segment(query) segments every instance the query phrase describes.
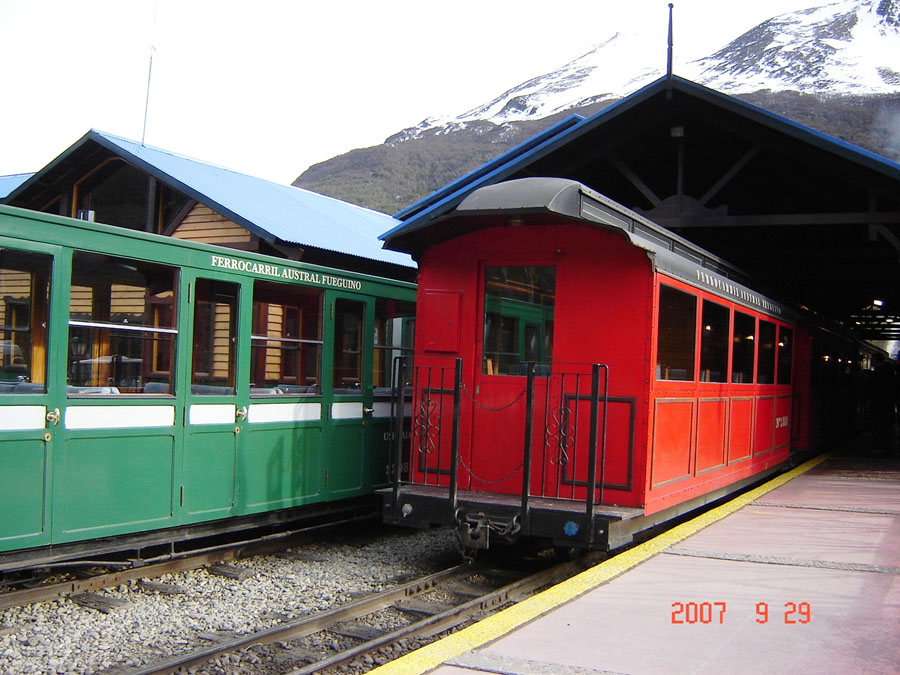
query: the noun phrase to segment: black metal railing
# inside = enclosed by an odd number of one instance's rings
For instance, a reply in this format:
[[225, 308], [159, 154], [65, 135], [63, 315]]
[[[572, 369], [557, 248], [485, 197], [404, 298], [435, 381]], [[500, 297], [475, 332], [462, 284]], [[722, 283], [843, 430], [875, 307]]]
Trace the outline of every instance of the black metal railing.
[[[462, 359], [430, 358], [424, 363], [415, 363], [412, 356], [395, 357], [395, 376], [392, 400], [393, 424], [394, 428], [402, 428], [407, 415], [405, 403], [408, 398], [407, 382], [411, 384], [412, 406], [409, 412], [410, 431], [407, 444], [401, 433], [394, 436], [393, 458], [394, 472], [394, 506], [399, 508], [399, 489], [403, 482], [402, 467], [408, 465], [408, 482], [439, 485], [443, 476], [449, 475], [452, 505], [455, 510], [458, 481], [460, 403]], [[416, 475], [422, 475], [422, 480], [414, 480]], [[448, 427], [450, 439], [445, 439]]]
[[[543, 389], [543, 400], [534, 402], [527, 408], [526, 426], [530, 431], [536, 422], [542, 426], [539, 454], [534, 452], [534, 432], [526, 434], [526, 474], [523, 478], [522, 493], [522, 515], [527, 514], [530, 497], [537, 496], [574, 500], [579, 499], [578, 488], [584, 487], [587, 512], [591, 513], [595, 504], [602, 503], [606, 469], [608, 414], [610, 402], [609, 389], [609, 367], [604, 364], [587, 364], [568, 363], [555, 364], [551, 372], [539, 379]], [[536, 455], [540, 468], [535, 491], [530, 488], [536, 483], [532, 468]]]
[[[606, 482], [607, 433], [610, 404], [625, 403], [631, 407], [629, 438], [633, 438], [634, 400], [609, 396], [609, 367], [604, 364], [554, 364], [553, 369], [537, 369], [534, 363], [527, 364], [522, 390], [501, 407], [491, 408], [481, 403], [462, 383], [462, 359], [397, 357], [395, 382], [411, 382], [413, 394], [408, 444], [399, 433], [395, 435], [394, 458], [395, 507], [399, 507], [399, 491], [403, 478], [400, 471], [405, 453], [409, 463], [408, 482], [423, 485], [444, 485], [449, 487], [449, 506], [455, 513], [462, 477], [464, 485], [499, 483], [476, 476], [467, 462], [460, 457], [460, 419], [463, 412], [474, 418], [520, 406], [524, 440], [520, 464], [501, 480], [508, 480], [521, 470], [521, 506], [524, 523], [534, 497], [585, 500], [585, 510], [590, 516], [595, 505], [601, 503]], [[407, 399], [410, 389], [395, 387], [395, 428], [402, 428], [404, 408], [401, 396]], [[470, 419], [466, 428], [477, 434], [478, 424]], [[629, 439], [628, 477], [630, 482], [631, 444]], [[473, 438], [472, 445], [477, 448], [478, 438]]]

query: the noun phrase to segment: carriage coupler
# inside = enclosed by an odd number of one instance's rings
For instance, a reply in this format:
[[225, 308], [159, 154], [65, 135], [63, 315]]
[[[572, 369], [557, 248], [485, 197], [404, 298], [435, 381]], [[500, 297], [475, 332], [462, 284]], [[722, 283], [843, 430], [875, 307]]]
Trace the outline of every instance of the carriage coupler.
[[491, 527], [488, 518], [484, 513], [464, 515], [458, 512], [457, 515], [457, 532], [460, 548], [462, 552], [470, 551], [485, 550], [489, 548], [489, 535]]
[[459, 511], [456, 513], [457, 529], [461, 550], [485, 550], [489, 548], [491, 530], [495, 535], [505, 539], [511, 539], [521, 530], [519, 517], [504, 518], [495, 516], [489, 516], [483, 512], [475, 514], [465, 514]]

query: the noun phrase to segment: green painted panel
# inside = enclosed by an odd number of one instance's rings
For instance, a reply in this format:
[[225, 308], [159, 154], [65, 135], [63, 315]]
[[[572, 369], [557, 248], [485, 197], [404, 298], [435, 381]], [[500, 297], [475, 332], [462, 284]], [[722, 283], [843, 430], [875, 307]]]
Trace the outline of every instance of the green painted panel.
[[194, 429], [185, 435], [183, 454], [184, 507], [188, 522], [192, 522], [230, 515], [233, 511], [235, 503], [235, 435], [233, 429], [226, 431], [198, 431]]
[[24, 546], [40, 545], [47, 542], [35, 540], [45, 535], [45, 521], [44, 512], [45, 490], [46, 444], [40, 439], [6, 440], [0, 442], [0, 466], [4, 467], [0, 475], [0, 550], [7, 550]]
[[164, 527], [172, 524], [174, 444], [173, 435], [139, 435], [107, 437], [70, 437], [64, 441], [54, 460], [53, 543], [75, 540], [84, 536], [98, 536], [118, 534], [154, 527]]
[[322, 480], [321, 460], [322, 444], [322, 429], [318, 427], [300, 427], [292, 426], [277, 428], [267, 424], [265, 428], [253, 428], [247, 435], [245, 446], [239, 451], [238, 466], [238, 479], [243, 504], [251, 511], [292, 507], [312, 501], [320, 492], [320, 484]]
[[391, 427], [390, 419], [380, 418], [368, 420], [364, 430], [366, 445], [366, 456], [367, 464], [364, 477], [365, 484], [372, 489], [385, 486], [390, 482], [389, 469], [392, 446], [390, 426]]
[[327, 473], [327, 480], [326, 491], [333, 496], [351, 496], [360, 492], [363, 485], [363, 476], [366, 465], [363, 450], [364, 441], [363, 432], [360, 421], [355, 421], [348, 424], [333, 424], [329, 432], [330, 441], [324, 453], [323, 463]]

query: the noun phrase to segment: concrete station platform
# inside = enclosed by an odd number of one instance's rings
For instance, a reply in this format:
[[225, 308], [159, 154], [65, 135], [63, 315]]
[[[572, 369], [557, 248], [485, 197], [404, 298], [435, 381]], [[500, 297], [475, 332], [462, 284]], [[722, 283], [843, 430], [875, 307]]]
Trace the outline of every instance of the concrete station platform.
[[610, 559], [565, 582], [448, 637], [372, 671], [381, 675], [433, 672], [442, 675], [574, 673], [628, 673], [900, 673], [900, 461], [896, 458], [845, 455], [817, 458], [705, 514]]

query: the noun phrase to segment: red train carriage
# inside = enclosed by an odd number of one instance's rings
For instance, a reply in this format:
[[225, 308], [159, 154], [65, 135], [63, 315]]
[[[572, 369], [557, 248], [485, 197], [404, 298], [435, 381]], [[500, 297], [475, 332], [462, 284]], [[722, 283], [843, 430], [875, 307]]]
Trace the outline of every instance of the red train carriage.
[[409, 481], [400, 481], [400, 460], [393, 490], [383, 492], [386, 521], [420, 527], [458, 524], [465, 546], [486, 547], [491, 538], [544, 537], [563, 547], [614, 548], [629, 542], [634, 533], [720, 497], [781, 468], [790, 458], [792, 422], [810, 397], [794, 397], [794, 373], [811, 371], [792, 362], [798, 321], [786, 308], [739, 283], [739, 272], [720, 259], [578, 183], [557, 178], [526, 178], [482, 188], [469, 195], [452, 213], [422, 226], [402, 226], [387, 235], [387, 247], [413, 253], [420, 265], [415, 359], [399, 364], [412, 388], [412, 425], [408, 448]]

